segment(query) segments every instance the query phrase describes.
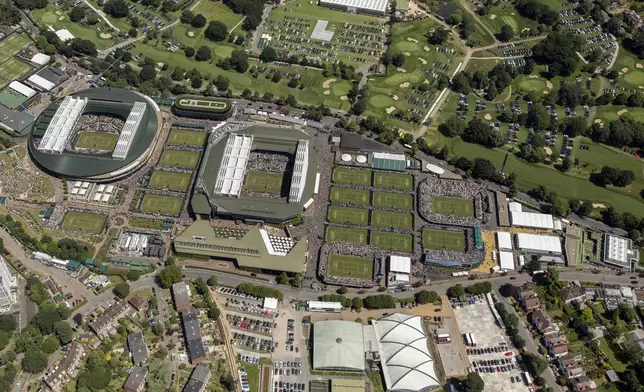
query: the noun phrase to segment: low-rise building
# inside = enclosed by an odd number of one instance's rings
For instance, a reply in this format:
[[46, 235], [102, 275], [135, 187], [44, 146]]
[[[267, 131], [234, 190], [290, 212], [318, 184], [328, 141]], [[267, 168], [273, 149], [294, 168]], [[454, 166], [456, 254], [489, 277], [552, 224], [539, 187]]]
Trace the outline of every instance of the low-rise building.
[[190, 377], [183, 390], [183, 392], [203, 392], [207, 386], [209, 382], [211, 377], [211, 373], [207, 365], [199, 363], [194, 369]]
[[630, 341], [636, 345], [641, 349], [644, 350], [644, 330], [639, 328], [632, 331], [628, 332], [627, 336]]
[[542, 335], [546, 336], [560, 333], [559, 332], [559, 328], [550, 318], [543, 310], [537, 309], [531, 313], [530, 318], [531, 322]]
[[632, 240], [627, 238], [621, 237], [606, 233], [604, 237], [603, 262], [613, 267], [631, 270], [633, 264], [637, 264], [639, 257], [639, 253]]
[[597, 387], [595, 382], [586, 375], [575, 378], [572, 383], [573, 385], [573, 390], [576, 392], [593, 392], [597, 390]]
[[198, 312], [193, 308], [182, 311], [180, 313], [184, 334], [186, 349], [190, 363], [194, 364], [202, 362], [206, 360], [206, 350], [202, 339], [198, 317]]
[[101, 339], [116, 332], [115, 326], [120, 318], [131, 316], [136, 313], [127, 301], [119, 301], [111, 306], [107, 311], [98, 317], [93, 322], [89, 323], [90, 329]]
[[177, 311], [181, 311], [189, 309], [191, 307], [190, 296], [190, 291], [188, 285], [184, 282], [179, 282], [172, 285], [172, 291], [175, 307]]
[[525, 284], [525, 285], [517, 287], [517, 291], [516, 298], [517, 300], [525, 310], [532, 310], [538, 308], [540, 305], [540, 301], [537, 295], [534, 290], [534, 284]]
[[144, 298], [141, 296], [137, 294], [137, 295], [132, 296], [128, 301], [133, 308], [138, 311], [144, 311], [148, 309], [148, 301]]
[[582, 303], [586, 301], [586, 294], [585, 290], [580, 287], [581, 286], [573, 285], [564, 288], [560, 290], [560, 294], [562, 298], [566, 304], [575, 303]]
[[65, 357], [56, 365], [52, 369], [48, 370], [43, 380], [49, 388], [56, 392], [61, 390], [66, 383], [77, 375], [77, 369], [84, 355], [84, 350], [83, 346], [75, 342], [71, 342], [66, 348]]
[[570, 380], [581, 376], [585, 375], [584, 369], [580, 366], [579, 361], [575, 358], [569, 355], [565, 355], [558, 358], [557, 364], [559, 369], [566, 378]]
[[132, 359], [135, 365], [140, 365], [147, 360], [148, 356], [148, 350], [145, 342], [144, 337], [142, 332], [138, 332], [127, 335], [127, 342], [129, 351], [132, 357]]
[[130, 371], [125, 383], [124, 382], [123, 388], [125, 392], [141, 392], [144, 388], [147, 375], [148, 371], [147, 369], [139, 366], [133, 366]]

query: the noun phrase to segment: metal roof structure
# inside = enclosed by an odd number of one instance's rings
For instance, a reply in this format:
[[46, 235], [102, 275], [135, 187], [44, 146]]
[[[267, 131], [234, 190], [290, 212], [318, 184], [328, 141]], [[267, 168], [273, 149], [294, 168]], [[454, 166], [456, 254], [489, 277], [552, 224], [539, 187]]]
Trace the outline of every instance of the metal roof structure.
[[75, 37], [69, 30], [65, 29], [61, 29], [55, 32], [55, 33], [62, 42], [64, 42], [75, 38]]
[[555, 230], [555, 225], [553, 216], [549, 214], [534, 213], [530, 212], [516, 211], [511, 209], [510, 214], [511, 222], [512, 226], [516, 226], [525, 227]]
[[440, 381], [436, 373], [434, 360], [429, 349], [427, 333], [424, 328], [421, 316], [407, 315], [396, 313], [374, 321], [376, 336], [377, 336], [382, 368], [387, 391], [424, 391], [439, 387]]
[[537, 252], [539, 253], [562, 254], [562, 247], [560, 238], [556, 236], [539, 235], [523, 233], [516, 233], [516, 245], [518, 250]]
[[388, 10], [389, 6], [389, 0], [320, 0], [319, 3], [324, 6], [332, 6], [345, 8], [349, 10], [363, 11], [367, 11], [381, 14], [385, 14]]
[[313, 324], [313, 369], [340, 369], [350, 371], [364, 371], [365, 367], [365, 355], [362, 324], [351, 321], [335, 320], [317, 322]]
[[131, 110], [119, 135], [118, 141], [112, 154], [112, 159], [125, 159], [132, 145], [133, 140], [145, 113], [146, 109], [146, 104], [143, 102], [135, 102]]
[[384, 152], [374, 152], [372, 158], [372, 167], [376, 169], [388, 170], [397, 171], [405, 171], [407, 164], [407, 160], [405, 154], [396, 154]]
[[499, 266], [501, 270], [509, 271], [511, 270], [515, 270], [514, 257], [514, 256], [512, 252], [504, 251], [500, 251], [499, 254]]
[[51, 56], [41, 53], [37, 53], [31, 58], [31, 62], [41, 65], [44, 65], [50, 62]]
[[497, 245], [498, 249], [503, 250], [511, 250], [513, 249], [512, 244], [511, 233], [507, 232], [496, 232]]
[[309, 150], [309, 144], [308, 140], [299, 140], [295, 156], [295, 161], [293, 169], [293, 174], [291, 180], [291, 184], [288, 202], [291, 203], [298, 203], [301, 201], [306, 182], [308, 168]]
[[266, 297], [265, 299], [264, 297], [263, 308], [265, 310], [275, 310], [277, 309], [278, 301], [276, 298]]
[[53, 117], [49, 122], [48, 126], [38, 146], [38, 150], [42, 151], [61, 154], [65, 148], [67, 141], [72, 134], [72, 131], [88, 102], [87, 98], [75, 98], [68, 95], [60, 105]]
[[36, 91], [27, 86], [20, 82], [16, 81], [12, 81], [9, 85], [9, 88], [27, 97], [28, 98], [30, 98], [36, 94]]
[[331, 378], [331, 392], [364, 392], [366, 389], [365, 381], [362, 379], [352, 378], [354, 379], [340, 378]]
[[389, 257], [390, 261], [389, 270], [392, 272], [397, 272], [401, 273], [410, 274], [411, 272], [411, 258], [407, 257], [390, 255]]
[[606, 233], [604, 237], [604, 250], [603, 261], [606, 263], [615, 265], [624, 268], [631, 268], [631, 263], [639, 261], [639, 253], [637, 249], [633, 247], [632, 240]]
[[30, 76], [27, 80], [34, 85], [41, 88], [44, 91], [49, 91], [55, 87], [54, 83], [36, 74]]
[[237, 134], [229, 134], [217, 176], [214, 189], [214, 193], [223, 195], [236, 196], [240, 194], [249, 157], [253, 143], [253, 136], [249, 136]]

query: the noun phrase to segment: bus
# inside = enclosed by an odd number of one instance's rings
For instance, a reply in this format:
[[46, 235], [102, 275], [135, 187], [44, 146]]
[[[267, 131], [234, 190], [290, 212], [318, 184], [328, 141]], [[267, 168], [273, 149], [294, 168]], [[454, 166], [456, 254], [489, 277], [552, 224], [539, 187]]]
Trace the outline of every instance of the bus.
[[527, 386], [531, 386], [532, 384], [532, 380], [530, 374], [527, 372], [523, 372], [523, 375], [524, 381]]
[[472, 346], [472, 343], [470, 338], [470, 334], [469, 333], [465, 333], [467, 334], [464, 334], [465, 340], [466, 345], [468, 346]]
[[473, 333], [469, 333], [471, 343], [472, 347], [476, 347], [476, 341]]

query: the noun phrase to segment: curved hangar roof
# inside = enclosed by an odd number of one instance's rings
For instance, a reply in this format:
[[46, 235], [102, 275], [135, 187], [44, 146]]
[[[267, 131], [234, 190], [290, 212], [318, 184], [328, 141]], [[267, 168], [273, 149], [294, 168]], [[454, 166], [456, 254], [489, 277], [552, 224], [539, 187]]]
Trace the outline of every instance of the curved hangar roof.
[[354, 322], [337, 320], [324, 321], [313, 323], [313, 369], [338, 369], [360, 371], [365, 370], [363, 330], [362, 324]]
[[423, 391], [435, 388], [440, 385], [435, 369], [434, 361], [429, 350], [427, 335], [424, 328], [422, 318], [418, 316], [406, 315], [397, 313], [374, 321], [376, 335], [378, 342], [385, 383], [388, 391]]
[[76, 98], [88, 98], [88, 102], [82, 113], [101, 113], [116, 114], [126, 119], [134, 102], [144, 102], [147, 109], [142, 117], [125, 159], [114, 159], [84, 154], [78, 154], [68, 151], [57, 154], [39, 150], [35, 139], [41, 139], [60, 104], [62, 100], [50, 104], [42, 113], [34, 123], [29, 139], [28, 148], [31, 156], [37, 164], [54, 175], [68, 178], [103, 179], [115, 178], [123, 175], [135, 168], [139, 167], [143, 156], [149, 153], [149, 148], [153, 143], [160, 125], [159, 120], [159, 107], [148, 97], [132, 91], [116, 88], [93, 88], [69, 95]]

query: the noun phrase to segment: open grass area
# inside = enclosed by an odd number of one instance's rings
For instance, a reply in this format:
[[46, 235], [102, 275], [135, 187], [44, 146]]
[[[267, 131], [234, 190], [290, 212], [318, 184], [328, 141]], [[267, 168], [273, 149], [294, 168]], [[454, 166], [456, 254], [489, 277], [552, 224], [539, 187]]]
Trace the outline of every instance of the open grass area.
[[[620, 74], [617, 79], [617, 85], [623, 87], [639, 89], [639, 86], [644, 86], [644, 69], [641, 67], [644, 63], [644, 61], [638, 59], [635, 55], [624, 49], [620, 49], [615, 64], [612, 69], [618, 71]], [[637, 67], [638, 63], [640, 67]]]
[[608, 361], [615, 371], [622, 372], [626, 369], [626, 365], [620, 361], [615, 357], [615, 353], [610, 344], [604, 336], [599, 339], [599, 347], [601, 351], [605, 354]]
[[432, 199], [432, 212], [439, 214], [451, 215], [469, 217], [474, 215], [473, 208], [473, 201], [469, 199], [454, 198], [450, 197], [434, 196]]
[[373, 279], [373, 260], [350, 256], [334, 254], [329, 256], [329, 264], [328, 275], [332, 276], [349, 277], [363, 279]]
[[174, 191], [185, 192], [190, 184], [191, 177], [190, 173], [171, 172], [156, 170], [152, 175], [150, 182], [150, 186], [154, 188], [161, 189], [165, 189]]
[[359, 189], [343, 188], [337, 188], [335, 187], [331, 189], [330, 196], [330, 200], [334, 202], [343, 203], [351, 203], [357, 205], [361, 205], [368, 206], [370, 203], [370, 191], [366, 190]]
[[414, 240], [413, 235], [393, 233], [375, 231], [371, 231], [370, 236], [370, 244], [381, 249], [394, 251], [407, 252], [413, 252]]
[[137, 217], [128, 217], [128, 226], [138, 228], [161, 230], [163, 227], [163, 219], [156, 219]]
[[246, 369], [247, 377], [250, 391], [259, 391], [259, 366], [251, 363], [239, 361], [240, 368]]
[[630, 116], [635, 120], [640, 122], [644, 121], [644, 108], [628, 108], [620, 106], [610, 105], [605, 106], [601, 106], [595, 107], [595, 115], [594, 119], [600, 119], [606, 126], [609, 122], [614, 121], [623, 116]]
[[86, 149], [90, 149], [106, 151], [113, 151], [119, 138], [118, 134], [99, 132], [90, 132], [86, 131], [81, 133], [75, 145], [76, 148]]
[[392, 173], [378, 172], [374, 172], [373, 186], [380, 188], [391, 188], [401, 190], [412, 190], [414, 185], [413, 176], [408, 174]]
[[464, 232], [457, 232], [444, 230], [424, 229], [422, 232], [422, 244], [424, 249], [431, 249], [448, 250], [460, 252], [465, 252], [465, 236]]
[[28, 46], [31, 41], [27, 35], [28, 34], [13, 34], [0, 42], [0, 63], [4, 63], [17, 53], [23, 49]]
[[183, 203], [183, 197], [152, 194], [145, 194], [140, 205], [140, 210], [143, 212], [163, 214], [172, 215], [176, 215], [180, 213]]
[[515, 38], [518, 39], [523, 29], [536, 29], [538, 23], [532, 20], [521, 16], [512, 3], [508, 2], [502, 2], [495, 6], [491, 7], [486, 15], [478, 17], [480, 21], [496, 34], [500, 33], [502, 27], [507, 24], [507, 25], [511, 26], [515, 34]]
[[171, 145], [181, 145], [193, 147], [202, 147], [204, 143], [206, 137], [206, 133], [202, 131], [196, 131], [177, 129], [172, 129], [168, 137], [166, 144]]
[[335, 183], [368, 186], [371, 184], [371, 171], [362, 170], [339, 168], [333, 168], [332, 181]]
[[[229, 31], [239, 23], [243, 18], [243, 14], [236, 14], [226, 5], [221, 2], [205, 1], [200, 1], [193, 11], [195, 15], [202, 14], [206, 17], [207, 21], [217, 20], [225, 24]], [[196, 29], [192, 28], [192, 30], [200, 30], [200, 29]], [[205, 30], [205, 27], [201, 29]]]
[[350, 224], [361, 225], [365, 226], [368, 225], [369, 217], [369, 210], [355, 208], [334, 206], [330, 206], [328, 210], [328, 220], [333, 223]]
[[0, 76], [7, 80], [11, 81], [19, 79], [23, 76], [29, 73], [32, 69], [29, 65], [14, 57], [5, 62], [0, 65]]
[[65, 214], [61, 228], [64, 230], [75, 231], [82, 231], [97, 234], [101, 233], [103, 231], [107, 217], [106, 215], [72, 211], [70, 211]]
[[340, 242], [360, 244], [367, 244], [368, 232], [366, 229], [360, 229], [348, 228], [329, 226], [326, 232], [326, 238], [325, 236], [327, 242]]
[[398, 193], [386, 192], [374, 191], [373, 196], [373, 206], [379, 208], [392, 208], [404, 210], [411, 210], [413, 207], [413, 196], [408, 194], [402, 194]]
[[280, 173], [272, 173], [266, 172], [248, 171], [245, 176], [244, 187], [246, 190], [270, 193], [280, 194], [282, 191], [284, 174]]
[[173, 166], [185, 168], [194, 168], [197, 166], [199, 158], [199, 153], [194, 151], [165, 150], [164, 150], [161, 156], [159, 161], [159, 165], [168, 166]]
[[371, 225], [379, 227], [391, 227], [399, 229], [413, 229], [413, 216], [409, 214], [377, 210], [373, 210], [372, 212]]

